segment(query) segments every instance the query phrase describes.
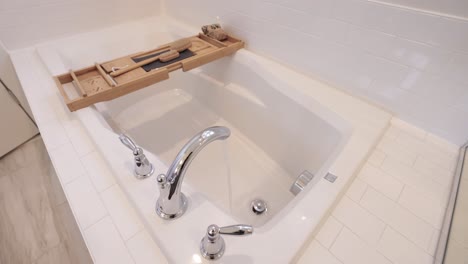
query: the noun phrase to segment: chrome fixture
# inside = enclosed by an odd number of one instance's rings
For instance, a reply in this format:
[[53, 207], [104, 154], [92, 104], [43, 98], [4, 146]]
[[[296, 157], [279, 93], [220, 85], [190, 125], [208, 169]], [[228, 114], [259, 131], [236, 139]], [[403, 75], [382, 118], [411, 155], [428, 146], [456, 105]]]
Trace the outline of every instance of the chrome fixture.
[[325, 179], [330, 182], [333, 183], [335, 182], [338, 177], [335, 175], [328, 172], [324, 177], [324, 179]]
[[306, 170], [304, 170], [297, 178], [296, 180], [290, 188], [290, 192], [294, 194], [295, 195], [299, 194], [312, 180], [314, 177], [314, 175], [310, 172]]
[[162, 174], [158, 175], [157, 180], [159, 186], [160, 194], [156, 204], [156, 212], [162, 219], [174, 219], [182, 215], [187, 210], [187, 199], [181, 191], [181, 188], [185, 173], [191, 162], [204, 147], [215, 140], [224, 140], [230, 136], [230, 131], [227, 127], [215, 126], [206, 129], [200, 132], [196, 135], [182, 148], [169, 168], [166, 175]]
[[261, 199], [254, 199], [251, 204], [252, 210], [255, 214], [260, 215], [266, 212], [267, 210], [267, 205], [265, 201]]
[[124, 134], [120, 134], [119, 137], [120, 141], [133, 152], [135, 162], [134, 171], [136, 178], [141, 179], [147, 178], [148, 177], [152, 175], [154, 171], [154, 167], [153, 166], [148, 160], [144, 154], [142, 149], [136, 145], [134, 141], [128, 136]]
[[224, 240], [221, 236], [221, 234], [226, 235], [235, 235], [240, 236], [249, 235], [253, 233], [253, 227], [249, 225], [235, 225], [223, 227], [220, 228], [219, 226], [213, 224], [213, 225], [208, 226], [206, 235], [203, 238], [200, 243], [200, 251], [202, 256], [207, 259], [212, 260], [220, 259], [223, 255], [225, 250], [225, 244]]

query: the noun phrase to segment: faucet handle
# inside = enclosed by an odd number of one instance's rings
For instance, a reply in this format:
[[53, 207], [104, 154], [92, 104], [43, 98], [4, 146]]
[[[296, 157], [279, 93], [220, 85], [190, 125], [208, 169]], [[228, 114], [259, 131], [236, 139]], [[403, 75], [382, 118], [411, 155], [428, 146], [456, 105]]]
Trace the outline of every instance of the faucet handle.
[[139, 147], [136, 144], [130, 137], [124, 134], [120, 134], [119, 137], [120, 141], [128, 148], [133, 151], [134, 158], [135, 164], [134, 171], [136, 178], [141, 179], [146, 178], [152, 175], [154, 171], [154, 167], [153, 166], [148, 160], [143, 152], [143, 150]]
[[134, 141], [128, 136], [127, 135], [122, 133], [119, 136], [120, 141], [128, 148], [134, 152], [134, 153], [138, 151], [138, 147]]
[[234, 225], [222, 227], [219, 228], [219, 232], [220, 234], [231, 235], [235, 235], [240, 236], [245, 235], [249, 235], [253, 233], [253, 227], [249, 225], [240, 224], [238, 225]]
[[253, 233], [253, 227], [249, 225], [245, 225], [243, 224], [220, 227], [214, 224], [208, 226], [206, 234], [201, 241], [200, 246], [200, 251], [203, 257], [210, 260], [215, 260], [220, 258], [223, 256], [225, 249], [225, 244], [224, 240], [221, 236], [221, 234], [228, 235], [233, 235], [240, 236], [249, 235]]

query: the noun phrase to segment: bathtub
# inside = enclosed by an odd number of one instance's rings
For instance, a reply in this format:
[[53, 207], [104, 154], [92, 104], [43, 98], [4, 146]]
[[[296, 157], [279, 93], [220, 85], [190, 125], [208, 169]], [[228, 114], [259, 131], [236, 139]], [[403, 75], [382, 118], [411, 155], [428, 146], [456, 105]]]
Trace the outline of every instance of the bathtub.
[[[232, 56], [224, 58], [188, 72], [172, 72], [168, 80], [116, 99], [77, 111], [76, 115], [87, 130], [137, 212], [170, 263], [209, 263], [200, 257], [199, 244], [209, 224], [222, 226], [240, 223], [254, 225], [254, 234], [246, 237], [226, 238], [226, 252], [220, 263], [286, 263], [292, 260], [319, 225], [382, 133], [385, 125], [379, 110], [362, 102], [349, 101], [360, 115], [351, 115], [351, 111], [345, 111], [345, 106], [329, 106], [333, 95], [335, 102], [346, 103], [351, 97], [332, 90], [319, 96], [310, 93], [327, 86], [307, 81], [295, 73], [248, 51], [242, 50]], [[132, 153], [119, 142], [118, 133], [126, 133], [142, 147], [155, 168], [155, 175], [164, 173], [184, 144], [197, 133], [210, 126], [227, 126], [231, 131], [231, 136], [225, 140], [213, 142], [200, 152], [188, 169], [181, 189], [189, 201], [188, 210], [182, 217], [172, 221], [161, 220], [155, 213], [155, 204], [159, 194], [154, 176], [138, 181], [133, 175]], [[80, 47], [66, 48], [66, 40], [42, 47], [40, 54], [45, 64], [52, 68], [51, 60], [72, 60], [75, 66], [86, 66], [97, 51], [88, 50], [85, 56], [75, 57], [71, 51]], [[175, 22], [167, 22], [166, 27], [150, 34], [162, 42], [190, 35], [191, 29]], [[304, 170], [315, 176], [301, 193], [294, 195], [289, 189]], [[251, 201], [259, 198], [267, 202], [268, 211], [260, 216], [252, 212]], [[124, 49], [115, 48], [120, 51], [99, 56], [120, 56]], [[147, 49], [161, 43], [149, 42]], [[365, 118], [366, 112], [375, 119], [370, 121]], [[336, 182], [325, 176], [337, 175]], [[53, 73], [65, 69], [51, 69]]]
[[[256, 227], [264, 226], [272, 228], [268, 223], [295, 198], [290, 189], [296, 179], [303, 171], [307, 170], [316, 176], [310, 183], [311, 186], [327, 172], [327, 167], [336, 155], [338, 148], [345, 135], [335, 126], [273, 87], [253, 70], [245, 60], [236, 57], [221, 60], [188, 73], [174, 72], [169, 80], [112, 101], [96, 104], [97, 111], [103, 116], [114, 132], [127, 134], [145, 149], [156, 156], [168, 168], [179, 151], [195, 134], [211, 126], [225, 126], [231, 130], [231, 135], [227, 140], [213, 142], [200, 152], [188, 169], [184, 184], [189, 185], [208, 201], [216, 205], [219, 210], [233, 217], [235, 222], [252, 224]], [[265, 214], [257, 215], [252, 212], [251, 203], [255, 198], [266, 201], [268, 208]]]

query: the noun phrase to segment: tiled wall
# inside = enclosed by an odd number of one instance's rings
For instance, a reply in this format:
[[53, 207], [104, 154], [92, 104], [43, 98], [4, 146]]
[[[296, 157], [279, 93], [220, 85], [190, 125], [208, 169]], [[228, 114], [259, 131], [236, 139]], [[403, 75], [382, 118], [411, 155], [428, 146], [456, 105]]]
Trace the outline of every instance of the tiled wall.
[[413, 8], [417, 8], [425, 10], [435, 11], [436, 12], [458, 17], [468, 18], [468, 1], [464, 0], [442, 0], [444, 1], [438, 0], [369, 0], [369, 1], [389, 3], [389, 4], [398, 5], [409, 6]]
[[[299, 260], [298, 264], [314, 263], [327, 264], [350, 263], [368, 264], [383, 263], [396, 263], [419, 264], [441, 263], [435, 254], [445, 214], [457, 159], [458, 149], [435, 136], [394, 118], [389, 128], [345, 194]], [[460, 259], [448, 263], [467, 263]]]
[[165, 2], [167, 13], [194, 25], [200, 25], [215, 22], [218, 15], [227, 30], [246, 40], [249, 49], [277, 60], [307, 74], [332, 84], [355, 95], [366, 98], [393, 112], [401, 118], [460, 145], [468, 140], [468, 21], [452, 19], [363, 0], [244, 0], [230, 1], [208, 0], [192, 1], [173, 0]]
[[61, 0], [19, 0], [11, 1], [5, 0], [0, 2], [0, 39], [8, 49], [13, 49], [25, 47], [45, 39], [90, 30], [99, 27], [111, 25], [122, 21], [146, 16], [159, 14], [160, 8], [160, 0], [104, 0], [100, 1], [84, 0], [75, 0], [71, 1]]

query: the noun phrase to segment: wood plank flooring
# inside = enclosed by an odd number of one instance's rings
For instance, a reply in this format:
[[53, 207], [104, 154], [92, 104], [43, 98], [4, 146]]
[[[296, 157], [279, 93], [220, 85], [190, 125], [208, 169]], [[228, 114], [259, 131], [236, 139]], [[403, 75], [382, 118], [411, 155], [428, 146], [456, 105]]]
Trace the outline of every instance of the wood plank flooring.
[[0, 159], [0, 264], [44, 263], [51, 264], [58, 263], [62, 264], [73, 263], [82, 264], [92, 263], [92, 261], [66, 199], [44, 145], [41, 137], [37, 136], [14, 151]]

